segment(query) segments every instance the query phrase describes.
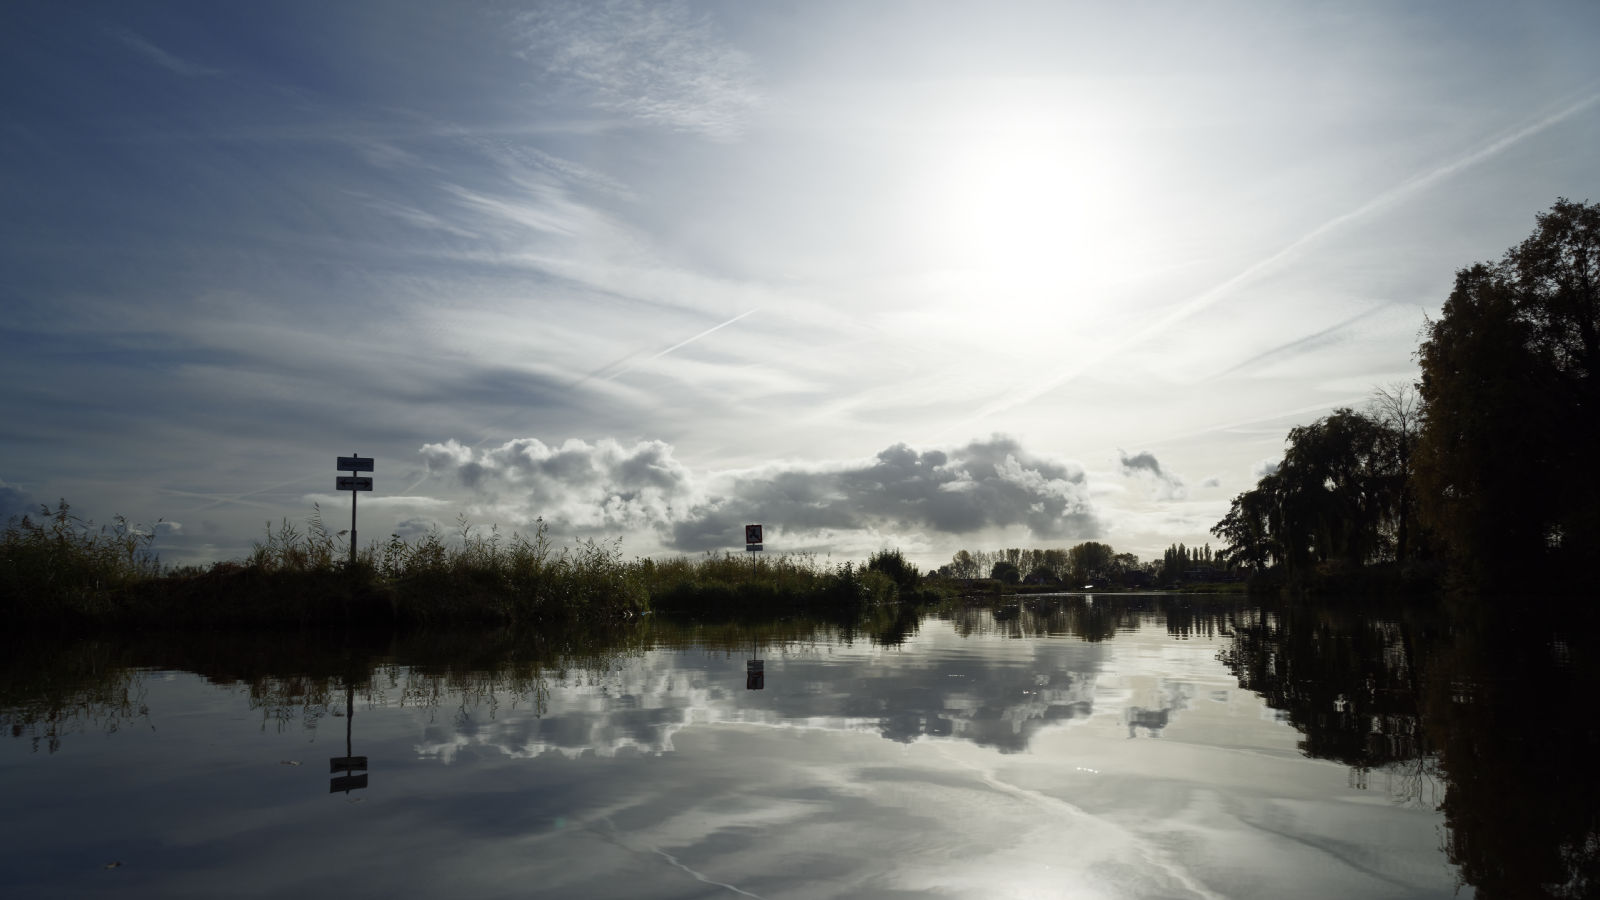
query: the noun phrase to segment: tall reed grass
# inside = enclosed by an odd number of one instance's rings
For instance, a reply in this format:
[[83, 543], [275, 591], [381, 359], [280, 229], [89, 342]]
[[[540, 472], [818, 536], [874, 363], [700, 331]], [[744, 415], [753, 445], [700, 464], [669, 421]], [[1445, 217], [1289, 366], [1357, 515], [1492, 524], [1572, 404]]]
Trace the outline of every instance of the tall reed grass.
[[926, 588], [898, 551], [882, 551], [863, 565], [826, 563], [810, 555], [709, 554], [661, 559], [624, 559], [620, 541], [581, 540], [558, 549], [541, 520], [530, 534], [479, 528], [460, 518], [450, 536], [436, 530], [408, 541], [396, 535], [351, 554], [344, 532], [330, 531], [317, 507], [302, 525], [286, 520], [271, 526], [243, 560], [163, 572], [151, 551], [151, 535], [121, 519], [101, 532], [71, 516], [65, 503], [46, 522], [14, 521], [7, 526], [0, 563], [0, 608], [18, 620], [116, 624], [303, 625], [333, 621], [408, 624], [484, 623], [514, 626], [629, 619], [649, 612], [692, 617], [762, 617], [809, 612], [852, 612], [877, 605], [942, 596], [937, 589]]
[[126, 518], [117, 515], [109, 525], [99, 526], [74, 514], [63, 499], [55, 509], [41, 505], [39, 517], [25, 516], [8, 522], [0, 542], [0, 612], [12, 619], [35, 619], [68, 609], [91, 615], [108, 611], [119, 594], [134, 585], [157, 577], [161, 570], [158, 557], [152, 552], [153, 530], [130, 524]]

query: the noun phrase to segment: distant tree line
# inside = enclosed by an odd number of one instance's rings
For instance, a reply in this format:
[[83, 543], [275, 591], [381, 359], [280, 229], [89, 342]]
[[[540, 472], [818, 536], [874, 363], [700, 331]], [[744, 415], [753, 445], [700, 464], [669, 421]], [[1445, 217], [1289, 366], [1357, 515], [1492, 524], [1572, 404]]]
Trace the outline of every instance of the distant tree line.
[[1158, 584], [1165, 585], [1212, 581], [1228, 579], [1238, 571], [1240, 567], [1226, 559], [1223, 554], [1213, 552], [1209, 543], [1200, 548], [1191, 549], [1179, 542], [1165, 549], [1161, 562], [1151, 564], [1152, 573]]
[[964, 549], [957, 552], [949, 563], [932, 572], [930, 576], [968, 580], [986, 578], [1010, 584], [1026, 583], [1080, 587], [1089, 585], [1134, 587], [1161, 586], [1227, 580], [1241, 568], [1207, 546], [1191, 549], [1180, 543], [1171, 544], [1160, 560], [1142, 561], [1134, 553], [1118, 553], [1108, 544], [1089, 540], [1069, 548], [1042, 549], [1014, 548], [975, 552]]
[[1478, 263], [1460, 271], [1439, 318], [1426, 323], [1417, 355], [1422, 375], [1416, 384], [1380, 388], [1364, 410], [1343, 409], [1289, 432], [1284, 460], [1252, 489], [1237, 496], [1211, 532], [1227, 543], [1219, 554], [1227, 564], [1303, 576], [1389, 563], [1400, 569], [1424, 563], [1443, 567], [1458, 585], [1492, 592], [1512, 586], [1572, 586], [1593, 573], [1600, 546], [1600, 483], [1593, 475], [1600, 448], [1600, 206], [1561, 200], [1539, 217], [1533, 234], [1494, 263]]

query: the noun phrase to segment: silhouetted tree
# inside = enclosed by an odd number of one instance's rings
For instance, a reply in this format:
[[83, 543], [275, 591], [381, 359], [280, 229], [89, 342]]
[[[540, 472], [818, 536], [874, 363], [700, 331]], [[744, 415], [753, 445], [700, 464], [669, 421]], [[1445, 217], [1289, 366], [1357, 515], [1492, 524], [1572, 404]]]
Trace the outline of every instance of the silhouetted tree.
[[1422, 519], [1438, 533], [1459, 572], [1486, 589], [1532, 575], [1551, 564], [1572, 574], [1594, 565], [1600, 533], [1600, 484], [1591, 473], [1600, 448], [1600, 206], [1561, 200], [1538, 218], [1535, 232], [1496, 263], [1462, 269], [1438, 320], [1429, 323], [1419, 352], [1424, 420], [1417, 449]]
[[1001, 560], [993, 564], [990, 577], [998, 581], [1011, 584], [1017, 584], [1021, 579], [1021, 575], [1015, 564], [1005, 560]]
[[1088, 579], [1103, 577], [1110, 568], [1115, 555], [1113, 548], [1104, 543], [1089, 541], [1074, 546], [1068, 552], [1068, 562], [1072, 579], [1080, 583]]
[[1394, 539], [1396, 560], [1407, 560], [1413, 556], [1413, 524], [1416, 518], [1416, 503], [1412, 459], [1420, 428], [1421, 416], [1420, 396], [1414, 386], [1403, 382], [1373, 389], [1368, 414], [1383, 427], [1385, 442], [1382, 476], [1392, 481], [1387, 491], [1394, 496]]
[[970, 579], [979, 577], [981, 571], [979, 566], [969, 551], [962, 549], [953, 556], [950, 566], [951, 573], [955, 578]]
[[[1410, 477], [1399, 469], [1399, 441], [1393, 429], [1377, 418], [1342, 408], [1311, 424], [1290, 429], [1284, 460], [1273, 474], [1263, 477], [1255, 489], [1236, 496], [1228, 513], [1211, 531], [1230, 543], [1218, 552], [1224, 565], [1246, 562], [1259, 570], [1270, 561], [1283, 563], [1291, 572], [1334, 561], [1353, 567], [1394, 558], [1397, 524], [1403, 517], [1405, 487]], [[1165, 568], [1187, 568], [1191, 562], [1181, 545], [1176, 559]], [[1208, 545], [1201, 555], [1208, 560], [1211, 554]]]
[[867, 569], [880, 572], [889, 577], [901, 592], [915, 591], [921, 583], [921, 577], [915, 565], [909, 562], [899, 550], [884, 549], [870, 556], [867, 565]]

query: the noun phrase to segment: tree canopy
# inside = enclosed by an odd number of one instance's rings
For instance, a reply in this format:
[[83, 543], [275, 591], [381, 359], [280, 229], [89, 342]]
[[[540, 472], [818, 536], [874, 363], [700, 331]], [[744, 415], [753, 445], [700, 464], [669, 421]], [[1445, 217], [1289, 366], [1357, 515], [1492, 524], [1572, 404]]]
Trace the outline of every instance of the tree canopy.
[[1221, 553], [1226, 562], [1261, 568], [1281, 565], [1292, 573], [1326, 565], [1352, 566], [1418, 559], [1443, 551], [1466, 585], [1488, 590], [1514, 583], [1570, 581], [1593, 570], [1600, 542], [1600, 485], [1590, 473], [1600, 450], [1600, 206], [1561, 200], [1538, 217], [1535, 232], [1497, 261], [1462, 268], [1438, 319], [1427, 322], [1417, 355], [1422, 375], [1414, 390], [1405, 384], [1377, 390], [1367, 411], [1342, 410], [1289, 432], [1283, 462], [1251, 490], [1238, 495], [1212, 532], [1228, 543]]
[[1341, 408], [1324, 418], [1289, 431], [1286, 454], [1277, 471], [1260, 479], [1256, 488], [1236, 496], [1227, 515], [1211, 531], [1229, 543], [1221, 552], [1226, 562], [1263, 568], [1270, 563], [1283, 563], [1292, 571], [1332, 562], [1352, 567], [1395, 558], [1409, 475], [1403, 462], [1399, 429], [1376, 414]]
[[1463, 573], [1489, 587], [1523, 576], [1515, 567], [1575, 570], [1594, 562], [1600, 522], [1600, 491], [1591, 472], [1600, 443], [1600, 206], [1563, 200], [1538, 217], [1535, 233], [1496, 263], [1481, 263], [1461, 270], [1439, 319], [1428, 324], [1419, 353], [1424, 419], [1417, 450], [1422, 516], [1439, 535]]

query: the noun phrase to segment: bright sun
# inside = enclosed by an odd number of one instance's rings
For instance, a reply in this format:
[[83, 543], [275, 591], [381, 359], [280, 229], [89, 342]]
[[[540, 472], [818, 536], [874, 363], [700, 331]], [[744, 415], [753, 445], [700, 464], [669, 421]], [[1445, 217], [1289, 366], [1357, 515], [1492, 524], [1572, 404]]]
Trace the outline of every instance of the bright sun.
[[923, 249], [935, 265], [965, 273], [961, 280], [1028, 306], [1044, 301], [1077, 300], [1125, 277], [1133, 255], [1129, 227], [1137, 198], [1129, 195], [1128, 162], [1113, 145], [1084, 130], [1042, 129], [1023, 121], [976, 127], [970, 138], [942, 147], [927, 175], [918, 232], [922, 235]]

